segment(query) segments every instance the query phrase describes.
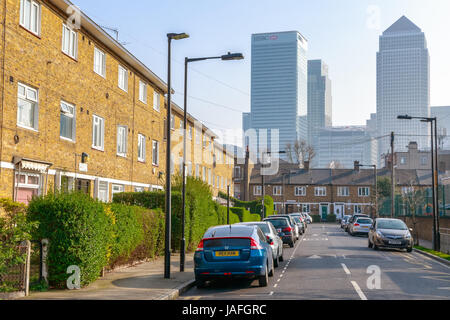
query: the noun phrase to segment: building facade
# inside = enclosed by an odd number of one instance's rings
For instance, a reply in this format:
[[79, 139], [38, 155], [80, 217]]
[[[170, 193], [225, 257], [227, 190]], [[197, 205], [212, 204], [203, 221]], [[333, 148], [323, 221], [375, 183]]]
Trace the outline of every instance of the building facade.
[[[428, 124], [417, 121], [397, 120], [398, 115], [407, 115], [419, 117], [430, 117], [430, 61], [425, 34], [413, 23], [407, 18], [403, 16], [390, 27], [380, 36], [379, 45], [379, 51], [377, 55], [377, 127], [379, 136], [390, 135], [393, 131], [396, 135], [396, 148], [400, 151], [405, 151], [408, 144], [411, 140], [417, 141], [420, 149], [430, 146], [427, 137], [430, 133]], [[390, 151], [390, 139], [386, 138], [379, 141], [379, 155], [386, 154]]]
[[312, 147], [317, 148], [319, 131], [324, 128], [331, 127], [332, 125], [332, 94], [331, 81], [328, 76], [328, 66], [321, 60], [309, 60], [308, 65], [308, 142]]
[[375, 151], [376, 142], [372, 137], [365, 126], [351, 126], [347, 127], [334, 127], [321, 129], [318, 134], [316, 151], [317, 155], [317, 168], [353, 168], [354, 161], [358, 161], [362, 164], [367, 165], [371, 165], [376, 164], [376, 149]]
[[[251, 125], [257, 132], [259, 138], [257, 148], [251, 145], [250, 149], [262, 150], [275, 149], [272, 143], [278, 143], [279, 150], [284, 150], [288, 143], [293, 143], [298, 137], [298, 132], [300, 131], [298, 117], [307, 116], [307, 58], [308, 42], [298, 31], [287, 32], [256, 34], [252, 35], [251, 108]], [[272, 130], [279, 130], [279, 141], [272, 141]]]
[[[2, 27], [1, 55], [3, 70], [1, 86], [0, 135], [0, 194], [26, 204], [32, 196], [45, 194], [49, 191], [58, 190], [68, 191], [75, 190], [82, 191], [102, 201], [111, 201], [115, 193], [163, 189], [166, 151], [165, 144], [165, 132], [167, 107], [164, 96], [167, 92], [167, 85], [156, 75], [83, 13], [79, 12], [81, 25], [72, 25], [69, 13], [73, 8], [69, 1], [49, 0], [45, 1], [9, 0], [1, 4], [2, 19], [7, 22]], [[203, 126], [198, 126], [191, 132], [207, 140], [208, 130]], [[232, 180], [232, 164], [220, 169], [220, 176]], [[175, 126], [175, 118], [169, 124]], [[178, 107], [174, 105], [172, 110], [177, 111]]]

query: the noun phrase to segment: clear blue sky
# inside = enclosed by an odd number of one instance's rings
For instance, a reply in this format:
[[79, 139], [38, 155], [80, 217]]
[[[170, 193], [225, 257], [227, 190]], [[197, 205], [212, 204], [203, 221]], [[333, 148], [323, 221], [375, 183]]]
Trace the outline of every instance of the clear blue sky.
[[322, 59], [329, 65], [333, 88], [333, 125], [363, 125], [370, 114], [376, 112], [376, 55], [379, 35], [404, 14], [420, 27], [426, 34], [431, 57], [431, 105], [450, 105], [450, 94], [448, 76], [450, 72], [450, 47], [448, 33], [450, 29], [450, 1], [446, 0], [289, 0], [230, 0], [226, 1], [212, 0], [140, 0], [124, 1], [102, 0], [73, 0], [75, 4], [100, 25], [119, 28], [121, 42], [127, 42], [126, 47], [166, 82], [167, 76], [167, 45], [166, 34], [170, 32], [188, 32], [191, 39], [175, 42], [173, 46], [173, 86], [177, 93], [173, 99], [182, 107], [183, 77], [183, 62], [185, 56], [192, 57], [219, 55], [231, 51], [244, 53], [246, 60], [235, 62], [210, 61], [193, 64], [189, 80], [190, 86], [189, 94], [198, 99], [190, 99], [190, 112], [212, 129], [240, 129], [242, 124], [240, 113], [218, 106], [222, 105], [245, 112], [250, 110], [251, 33], [298, 30], [309, 40], [309, 59]]

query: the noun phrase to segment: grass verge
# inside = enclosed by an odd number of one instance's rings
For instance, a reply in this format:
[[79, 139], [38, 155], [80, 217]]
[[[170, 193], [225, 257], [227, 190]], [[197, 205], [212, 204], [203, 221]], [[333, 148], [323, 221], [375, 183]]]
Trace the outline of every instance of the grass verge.
[[415, 246], [415, 249], [423, 251], [431, 254], [444, 259], [450, 261], [450, 255], [440, 252], [434, 251], [430, 249], [419, 246]]

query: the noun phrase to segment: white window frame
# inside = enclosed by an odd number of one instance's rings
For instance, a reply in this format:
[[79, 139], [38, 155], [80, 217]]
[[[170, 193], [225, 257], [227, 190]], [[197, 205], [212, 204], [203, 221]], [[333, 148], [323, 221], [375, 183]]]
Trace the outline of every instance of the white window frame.
[[138, 134], [138, 161], [141, 162], [145, 163], [146, 161], [146, 136], [142, 134]]
[[[39, 2], [31, 0], [20, 0], [20, 25], [35, 35], [40, 36], [41, 26], [41, 6]], [[33, 16], [33, 8], [36, 8], [36, 14], [37, 15]], [[29, 3], [29, 7], [25, 8], [25, 3]], [[28, 8], [29, 12], [24, 12]], [[35, 25], [35, 28], [32, 26]]]
[[370, 187], [359, 187], [358, 190], [358, 196], [361, 197], [369, 197], [370, 195]]
[[326, 187], [315, 187], [315, 196], [318, 197], [326, 197], [327, 195], [327, 191]]
[[[159, 164], [159, 142], [155, 140], [153, 140], [152, 143], [152, 163], [154, 166], [158, 166]], [[156, 161], [155, 160], [156, 157]], [[156, 156], [155, 155], [156, 153]]]
[[350, 191], [349, 187], [338, 187], [338, 194], [336, 194], [340, 197], [349, 197], [350, 195]]
[[262, 194], [262, 186], [254, 186], [253, 191], [254, 196], [261, 196]]
[[118, 87], [122, 90], [126, 92], [128, 92], [128, 70], [122, 66], [120, 64], [118, 67]]
[[302, 186], [299, 186], [295, 187], [295, 196], [300, 196], [305, 197], [307, 192], [306, 187]]
[[[106, 53], [96, 47], [94, 49], [94, 72], [101, 76], [101, 77], [106, 78]], [[97, 60], [98, 57], [101, 58], [101, 61], [97, 61], [98, 59]], [[97, 62], [99, 62], [102, 64], [97, 64]]]
[[189, 127], [188, 130], [188, 139], [191, 140], [192, 140], [193, 136], [193, 129], [190, 125]]
[[175, 119], [175, 116], [173, 115], [171, 115], [170, 124], [170, 128], [171, 130], [175, 130], [175, 121], [176, 123]]
[[161, 97], [159, 93], [155, 90], [153, 94], [153, 109], [156, 111], [160, 112], [161, 108]]
[[142, 103], [147, 104], [147, 84], [141, 80], [140, 79], [139, 86], [139, 99]]
[[274, 186], [273, 189], [273, 195], [276, 196], [282, 196], [283, 194], [283, 187], [281, 186]]
[[361, 205], [359, 205], [355, 204], [354, 207], [354, 214], [361, 214], [363, 213], [363, 209]]
[[[75, 106], [71, 104], [64, 101], [61, 101], [60, 106], [60, 138], [64, 140], [69, 140], [67, 141], [75, 142], [76, 138], [76, 110]], [[61, 120], [63, 116], [72, 119], [72, 137], [65, 137], [61, 135]], [[72, 110], [72, 114], [70, 114], [70, 107]]]
[[121, 157], [127, 157], [128, 143], [128, 126], [118, 125], [117, 130], [117, 155]]
[[[33, 88], [26, 85], [22, 83], [18, 83], [18, 96], [17, 125], [20, 127], [31, 130], [38, 131], [39, 125], [38, 127], [39, 117], [39, 93], [38, 89]], [[33, 126], [29, 126], [28, 124], [21, 122], [21, 114], [19, 106], [20, 99], [21, 100], [32, 105], [33, 107], [32, 114], [33, 112]], [[22, 87], [24, 93], [22, 94], [20, 93]]]
[[[78, 47], [78, 36], [77, 32], [68, 27], [67, 25], [63, 23], [62, 40], [62, 52], [71, 57], [74, 59], [77, 59]], [[68, 35], [68, 40], [67, 38]]]
[[[109, 202], [109, 182], [105, 180], [98, 180], [97, 185], [97, 199], [105, 203]], [[105, 193], [106, 198], [103, 198], [100, 194], [101, 190], [100, 186], [101, 184], [105, 185], [106, 183], [106, 195]]]
[[[104, 140], [105, 126], [105, 122], [104, 118], [101, 117], [96, 115], [93, 115], [93, 121], [92, 142], [92, 148], [100, 151], [104, 151]], [[100, 140], [95, 141], [95, 133], [97, 133], [97, 138]], [[97, 128], [95, 127], [100, 126]]]
[[124, 185], [114, 184], [112, 186], [112, 199], [114, 198], [114, 194], [121, 193], [123, 193], [125, 191], [125, 187]]

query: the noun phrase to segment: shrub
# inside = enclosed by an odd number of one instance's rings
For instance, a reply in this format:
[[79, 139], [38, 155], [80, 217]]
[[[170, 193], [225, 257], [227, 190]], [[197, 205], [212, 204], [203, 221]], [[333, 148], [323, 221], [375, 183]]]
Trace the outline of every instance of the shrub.
[[36, 239], [49, 239], [50, 242], [47, 261], [48, 262], [49, 284], [54, 287], [61, 288], [65, 287], [68, 276], [66, 272], [68, 267], [74, 265], [79, 267], [81, 271], [81, 285], [86, 286], [98, 278], [102, 269], [108, 264], [108, 260], [111, 255], [114, 242], [114, 215], [104, 208], [103, 204], [82, 193], [74, 193], [70, 194], [58, 193], [36, 198], [31, 201], [28, 208], [28, 216], [30, 220], [39, 222], [39, 227], [34, 235]]
[[4, 276], [16, 268], [25, 263], [27, 253], [19, 254], [17, 248], [18, 244], [23, 241], [32, 239], [31, 234], [37, 227], [37, 223], [33, 222], [28, 222], [26, 218], [26, 209], [24, 205], [12, 201], [8, 199], [0, 199], [0, 291], [12, 291], [16, 290], [15, 283], [7, 283]]
[[337, 216], [333, 214], [331, 214], [327, 216], [327, 222], [336, 222], [337, 220]]
[[317, 215], [311, 215], [313, 222], [314, 223], [320, 223], [321, 221], [321, 216], [316, 214]]

